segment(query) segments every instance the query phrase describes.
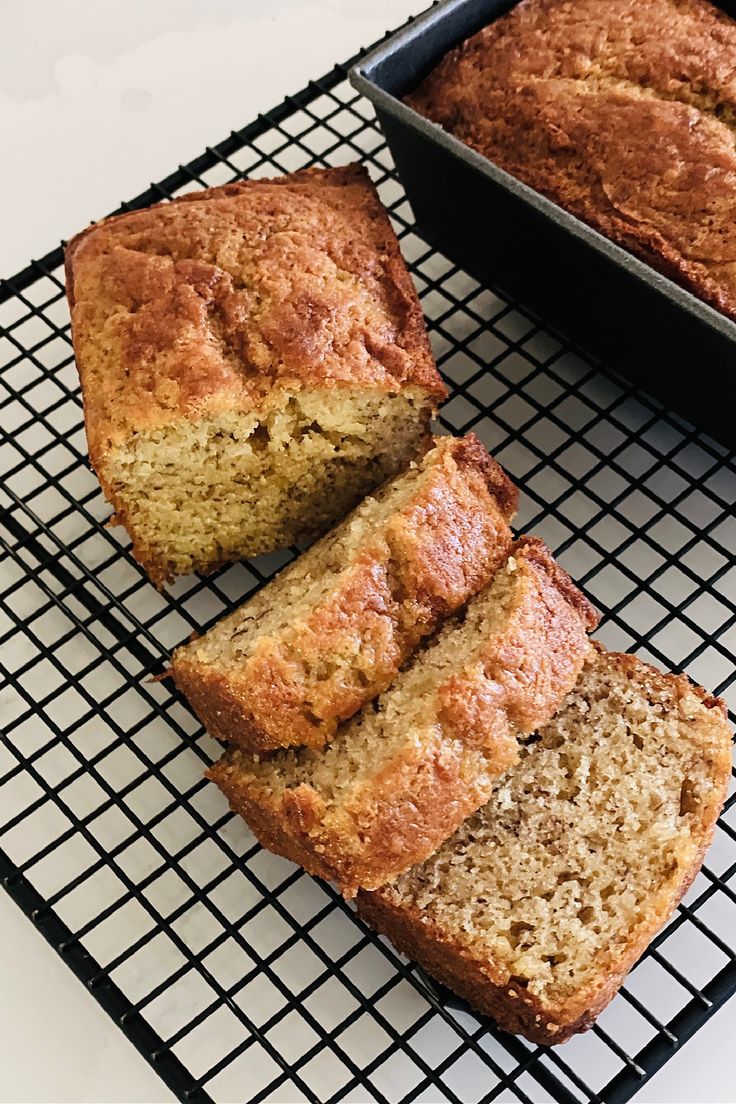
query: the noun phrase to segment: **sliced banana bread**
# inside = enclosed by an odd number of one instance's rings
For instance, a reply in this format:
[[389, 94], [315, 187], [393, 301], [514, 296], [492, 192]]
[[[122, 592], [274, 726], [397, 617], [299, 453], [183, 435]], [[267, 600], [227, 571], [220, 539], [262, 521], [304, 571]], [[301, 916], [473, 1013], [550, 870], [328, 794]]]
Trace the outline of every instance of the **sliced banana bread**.
[[574, 685], [590, 645], [586, 633], [597, 621], [596, 614], [539, 540], [525, 537], [514, 545], [508, 561], [497, 572], [491, 585], [470, 601], [463, 619], [452, 619], [382, 696], [341, 728], [329, 748], [280, 751], [262, 761], [233, 748], [208, 772], [265, 846], [297, 862], [313, 873], [336, 881], [347, 896], [359, 887], [376, 888], [428, 855], [489, 797], [496, 779], [518, 759], [521, 739], [550, 718]]
[[486, 584], [509, 553], [513, 537], [508, 524], [516, 508], [518, 492], [473, 434], [463, 438], [438, 438], [425, 456], [363, 502], [342, 524], [303, 555], [236, 612], [222, 620], [202, 638], [174, 651], [171, 673], [211, 735], [257, 752], [295, 745], [322, 746], [335, 734], [336, 726], [389, 686], [421, 640]]
[[390, 221], [364, 168], [355, 166], [305, 170], [273, 180], [254, 179], [218, 187], [102, 221], [76, 236], [66, 248], [66, 274], [75, 352], [81, 380], [90, 458], [116, 516], [132, 537], [134, 553], [157, 585], [182, 572], [211, 570], [224, 562], [282, 547], [324, 531], [383, 480], [402, 468], [427, 435], [430, 415], [446, 393], [432, 359], [420, 305]]
[[540, 1043], [559, 1043], [593, 1023], [697, 874], [725, 796], [731, 765], [731, 736], [723, 705], [681, 676], [663, 675], [635, 657], [593, 650], [575, 687], [554, 719], [539, 730], [539, 741], [521, 749], [520, 759], [496, 785], [491, 800], [430, 858], [378, 892], [359, 895], [360, 914], [408, 955], [504, 1028]]

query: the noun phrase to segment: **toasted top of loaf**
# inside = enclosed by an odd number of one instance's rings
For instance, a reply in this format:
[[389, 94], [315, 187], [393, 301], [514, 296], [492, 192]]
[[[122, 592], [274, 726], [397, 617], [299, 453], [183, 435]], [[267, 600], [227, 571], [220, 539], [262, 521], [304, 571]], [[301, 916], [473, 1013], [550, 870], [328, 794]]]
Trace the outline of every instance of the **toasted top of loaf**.
[[506, 560], [513, 539], [508, 523], [516, 509], [518, 492], [474, 434], [462, 438], [436, 437], [433, 447], [356, 508], [351, 515], [231, 615], [221, 620], [204, 636], [176, 650], [172, 658], [173, 675], [211, 734], [257, 752], [293, 745], [321, 746], [333, 736], [338, 725], [388, 686], [419, 643], [489, 581], [499, 564]]
[[514, 175], [559, 203], [726, 313], [736, 313], [736, 227], [732, 215], [736, 194], [736, 155], [733, 138], [736, 114], [736, 22], [705, 0], [525, 0], [448, 55], [408, 100], [413, 106]]
[[357, 164], [341, 168], [304, 170], [275, 180], [248, 180], [177, 198], [173, 201], [104, 220], [73, 238], [66, 250], [67, 291], [72, 312], [74, 344], [84, 389], [86, 416], [92, 461], [135, 432], [222, 411], [247, 411], [266, 402], [273, 390], [344, 386], [391, 391], [417, 387], [438, 401], [446, 393], [433, 363], [419, 303], [388, 217], [365, 170]]
[[632, 656], [608, 653], [599, 647], [592, 651], [575, 687], [556, 716], [520, 754], [520, 760], [497, 785], [491, 800], [430, 858], [366, 900], [368, 915], [389, 927], [399, 946], [420, 946], [454, 985], [498, 1016], [499, 1022], [538, 1041], [560, 1041], [586, 1026], [600, 1012], [697, 873], [723, 801], [731, 769], [731, 736], [723, 705], [681, 676], [664, 675]]

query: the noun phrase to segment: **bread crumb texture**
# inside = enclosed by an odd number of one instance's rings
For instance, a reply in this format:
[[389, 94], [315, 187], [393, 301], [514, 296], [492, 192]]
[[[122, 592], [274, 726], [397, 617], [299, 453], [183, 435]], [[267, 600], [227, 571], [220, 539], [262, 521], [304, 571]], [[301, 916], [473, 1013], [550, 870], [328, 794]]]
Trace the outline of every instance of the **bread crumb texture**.
[[392, 687], [340, 729], [328, 748], [280, 751], [262, 760], [232, 749], [208, 772], [265, 846], [303, 865], [308, 871], [337, 881], [348, 896], [359, 887], [376, 888], [432, 851], [490, 796], [495, 779], [517, 760], [521, 739], [551, 717], [574, 684], [589, 647], [586, 631], [596, 623], [596, 614], [539, 541], [525, 537], [513, 546], [513, 554], [487, 587], [470, 602], [463, 618], [451, 620], [398, 677]]
[[241, 607], [198, 640], [177, 650], [172, 657], [173, 676], [211, 734], [256, 752], [292, 745], [321, 746], [335, 735], [336, 726], [389, 686], [418, 644], [486, 584], [508, 554], [513, 538], [508, 524], [516, 508], [517, 491], [473, 434], [461, 439], [438, 438], [426, 454], [358, 506], [350, 516]]
[[665, 676], [632, 656], [592, 651], [576, 685], [559, 712], [520, 753], [519, 760], [494, 787], [492, 799], [427, 860], [378, 893], [361, 895], [362, 914], [444, 981], [505, 1027], [538, 1042], [559, 1042], [592, 1023], [697, 874], [724, 799], [731, 768], [731, 735], [723, 706], [680, 676]]
[[510, 11], [451, 52], [408, 99], [408, 103], [466, 143], [731, 317], [736, 317], [736, 227], [732, 216], [736, 195], [736, 86], [732, 77], [736, 60], [736, 21], [705, 0], [524, 0]]
[[108, 219], [80, 234], [66, 248], [66, 267], [75, 351], [82, 383], [90, 458], [119, 520], [130, 531], [135, 553], [157, 583], [190, 570], [210, 570], [222, 562], [284, 546], [319, 533], [413, 455], [425, 437], [430, 414], [445, 391], [434, 366], [417, 297], [386, 214], [366, 173], [357, 165], [339, 169], [307, 170], [276, 180], [253, 180], [189, 195], [166, 204]]

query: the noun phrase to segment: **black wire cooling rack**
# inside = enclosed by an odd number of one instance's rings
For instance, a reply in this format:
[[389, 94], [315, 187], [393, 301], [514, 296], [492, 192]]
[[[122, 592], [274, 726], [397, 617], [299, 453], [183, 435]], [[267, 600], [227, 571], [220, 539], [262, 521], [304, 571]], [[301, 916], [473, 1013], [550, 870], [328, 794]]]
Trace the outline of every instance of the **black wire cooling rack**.
[[[130, 555], [121, 531], [103, 526], [108, 510], [88, 465], [58, 249], [0, 285], [0, 406], [4, 428], [0, 628], [4, 675], [0, 698], [5, 736], [0, 748], [0, 871], [7, 891], [182, 1101], [455, 1101], [626, 1101], [736, 989], [736, 816], [731, 796], [702, 874], [595, 1028], [554, 1051], [502, 1034], [438, 989], [364, 926], [333, 890], [262, 850], [201, 773], [217, 751], [168, 682], [155, 682], [173, 646], [256, 589], [294, 553], [235, 565], [206, 580], [187, 578], [162, 595], [152, 589]], [[523, 490], [521, 529], [541, 534], [606, 615], [601, 635], [608, 645], [635, 651], [666, 668], [683, 669], [733, 702], [736, 605], [735, 457], [589, 358], [500, 291], [481, 286], [419, 239], [370, 107], [350, 90], [344, 64], [143, 193], [124, 210], [245, 175], [270, 175], [312, 165], [365, 160], [394, 219], [422, 298], [439, 364], [452, 391], [441, 421], [458, 434], [474, 428]]]

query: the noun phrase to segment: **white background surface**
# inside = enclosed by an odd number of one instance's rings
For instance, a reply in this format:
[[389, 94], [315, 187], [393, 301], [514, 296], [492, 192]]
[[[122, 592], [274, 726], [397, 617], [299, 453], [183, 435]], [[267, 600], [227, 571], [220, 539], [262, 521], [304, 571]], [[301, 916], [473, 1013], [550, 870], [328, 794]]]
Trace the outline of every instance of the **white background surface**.
[[[425, 5], [424, 0], [184, 0], [25, 0], [4, 4], [0, 56], [0, 137], [3, 154], [3, 201], [0, 205], [0, 273], [10, 274], [119, 203], [281, 99]], [[162, 1083], [10, 901], [0, 893], [0, 1099], [7, 1101], [172, 1101]], [[636, 1098], [642, 1102], [696, 1102], [736, 1102], [732, 1039], [736, 1038], [736, 1001], [718, 1014]]]

